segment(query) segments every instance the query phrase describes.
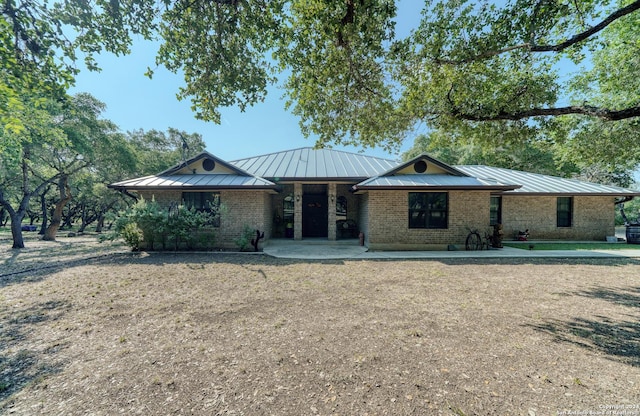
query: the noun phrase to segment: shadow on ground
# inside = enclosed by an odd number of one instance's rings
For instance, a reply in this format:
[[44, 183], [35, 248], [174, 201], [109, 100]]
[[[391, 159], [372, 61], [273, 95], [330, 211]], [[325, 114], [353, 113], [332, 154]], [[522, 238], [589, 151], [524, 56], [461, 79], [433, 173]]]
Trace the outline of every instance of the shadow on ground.
[[60, 344], [44, 346], [30, 342], [31, 334], [38, 325], [57, 320], [70, 309], [70, 305], [60, 301], [51, 301], [20, 309], [11, 309], [5, 305], [0, 312], [0, 410], [6, 407], [12, 395], [28, 386], [43, 382], [48, 376], [60, 372], [63, 364], [56, 360], [56, 353], [65, 346]]
[[[621, 319], [615, 320], [605, 316], [596, 316], [594, 320], [577, 317], [567, 321], [551, 320], [539, 325], [528, 325], [537, 330], [551, 335], [555, 341], [572, 344], [601, 354], [605, 354], [611, 359], [628, 364], [635, 367], [640, 367], [640, 323], [635, 315], [629, 313], [629, 319]], [[570, 296], [578, 296], [593, 299], [598, 299], [638, 310], [640, 306], [640, 287], [622, 289], [618, 288], [607, 288], [597, 287], [592, 289], [566, 294]]]

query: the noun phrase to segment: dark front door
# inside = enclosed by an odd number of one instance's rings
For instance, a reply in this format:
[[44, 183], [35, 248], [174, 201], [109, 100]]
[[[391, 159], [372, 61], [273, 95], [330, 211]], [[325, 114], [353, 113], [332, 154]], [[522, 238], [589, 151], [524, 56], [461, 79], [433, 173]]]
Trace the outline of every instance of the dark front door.
[[328, 220], [327, 195], [325, 194], [318, 195], [314, 194], [303, 194], [302, 219], [302, 237], [328, 237]]

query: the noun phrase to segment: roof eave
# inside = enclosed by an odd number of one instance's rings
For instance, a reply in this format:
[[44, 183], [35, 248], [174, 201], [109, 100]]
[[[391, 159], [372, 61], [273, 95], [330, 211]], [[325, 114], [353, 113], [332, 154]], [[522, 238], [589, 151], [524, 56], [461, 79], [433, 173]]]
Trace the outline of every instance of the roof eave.
[[273, 190], [278, 192], [279, 188], [276, 184], [272, 185], [258, 185], [252, 186], [230, 185], [208, 186], [123, 186], [109, 185], [106, 187], [117, 190], [138, 191], [159, 190], [212, 190], [212, 191], [224, 189], [225, 190]]
[[640, 192], [634, 193], [619, 193], [597, 192], [539, 192], [519, 191], [511, 192], [507, 191], [503, 191], [500, 195], [529, 196], [549, 196], [553, 197], [584, 196], [597, 196], [620, 197], [633, 197], [640, 196]]
[[294, 182], [317, 183], [335, 182], [352, 183], [358, 183], [369, 179], [369, 177], [303, 177], [276, 177], [265, 176], [260, 178], [279, 183], [288, 182]]
[[355, 192], [366, 190], [462, 190], [485, 191], [509, 191], [520, 188], [520, 186], [515, 187], [513, 186], [486, 186], [478, 185], [480, 186], [462, 185], [458, 186], [436, 185], [387, 185], [382, 186], [368, 185], [361, 186], [355, 185], [352, 190]]

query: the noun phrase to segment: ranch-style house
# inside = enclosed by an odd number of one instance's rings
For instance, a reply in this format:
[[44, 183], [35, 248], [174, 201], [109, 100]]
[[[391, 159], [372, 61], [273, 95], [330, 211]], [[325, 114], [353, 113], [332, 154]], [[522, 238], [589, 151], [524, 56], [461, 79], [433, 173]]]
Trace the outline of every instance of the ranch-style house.
[[168, 207], [174, 204], [184, 204], [204, 210], [212, 204], [225, 205], [224, 214], [215, 224], [216, 246], [223, 248], [237, 247], [234, 242], [246, 226], [265, 232], [265, 242], [277, 238], [334, 240], [363, 237], [364, 245], [377, 250], [416, 250], [445, 249], [453, 245], [463, 245], [470, 229], [489, 230], [495, 224], [502, 224], [505, 241], [527, 228], [536, 240], [603, 240], [614, 235], [615, 203], [639, 196], [640, 192], [624, 188], [488, 166], [451, 166], [424, 154], [405, 162], [328, 149], [301, 148], [226, 162], [206, 151], [156, 175], [122, 181], [109, 186], [114, 189], [128, 192]]

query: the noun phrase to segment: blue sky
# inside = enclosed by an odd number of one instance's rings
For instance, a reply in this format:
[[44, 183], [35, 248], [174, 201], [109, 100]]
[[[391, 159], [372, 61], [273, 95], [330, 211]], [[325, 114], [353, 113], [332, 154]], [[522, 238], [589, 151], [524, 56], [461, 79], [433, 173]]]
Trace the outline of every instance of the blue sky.
[[[106, 104], [107, 109], [103, 116], [117, 124], [123, 132], [137, 129], [166, 131], [170, 127], [192, 133], [198, 133], [202, 135], [209, 152], [225, 160], [232, 160], [295, 148], [313, 146], [315, 141], [312, 137], [307, 139], [301, 134], [298, 118], [284, 110], [283, 91], [276, 86], [271, 87], [267, 98], [264, 102], [249, 108], [244, 113], [236, 108], [222, 108], [222, 121], [220, 125], [195, 119], [188, 100], [178, 101], [175, 96], [183, 82], [182, 75], [170, 73], [163, 68], [155, 69], [153, 80], [143, 76], [149, 66], [153, 68], [157, 44], [141, 40], [134, 44], [130, 55], [118, 57], [106, 53], [97, 58], [102, 72], [82, 71], [77, 78], [76, 86], [69, 93], [87, 92]], [[399, 14], [396, 32], [398, 36], [405, 36], [418, 25], [420, 15], [416, 0], [398, 1]], [[364, 150], [367, 155], [396, 159], [400, 156], [377, 148]], [[405, 139], [401, 151], [407, 150], [413, 143], [413, 137]], [[358, 152], [360, 148], [335, 146], [336, 149]]]

